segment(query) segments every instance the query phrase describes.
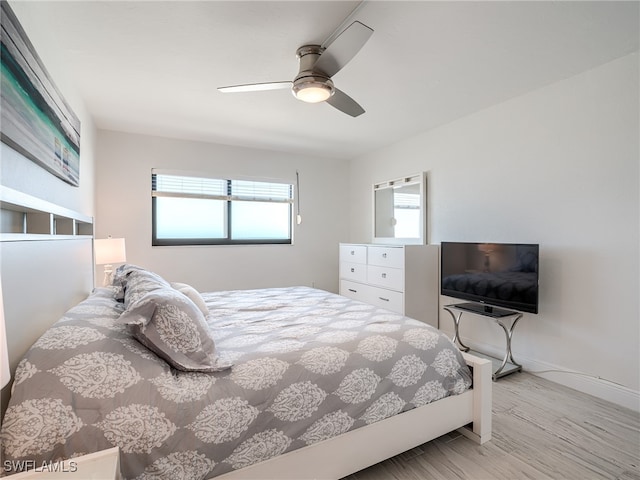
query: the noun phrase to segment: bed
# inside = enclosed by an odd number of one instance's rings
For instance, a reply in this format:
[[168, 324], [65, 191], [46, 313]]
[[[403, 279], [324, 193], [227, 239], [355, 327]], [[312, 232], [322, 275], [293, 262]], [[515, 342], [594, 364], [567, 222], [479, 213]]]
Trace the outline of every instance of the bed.
[[[5, 460], [34, 460], [38, 463], [68, 458], [119, 446], [124, 479], [161, 478], [339, 478], [456, 429], [482, 444], [491, 438], [491, 363], [460, 352], [445, 335], [422, 322], [321, 290], [304, 287], [201, 293], [184, 284], [172, 284], [143, 268], [126, 265], [120, 268], [113, 288], [99, 288], [73, 308], [41, 336], [17, 365], [10, 403], [0, 433]], [[205, 341], [187, 358], [169, 352], [158, 333], [169, 318], [174, 340], [205, 327], [212, 343]], [[174, 327], [184, 317], [204, 319], [205, 324]], [[204, 344], [208, 355], [200, 355]]]

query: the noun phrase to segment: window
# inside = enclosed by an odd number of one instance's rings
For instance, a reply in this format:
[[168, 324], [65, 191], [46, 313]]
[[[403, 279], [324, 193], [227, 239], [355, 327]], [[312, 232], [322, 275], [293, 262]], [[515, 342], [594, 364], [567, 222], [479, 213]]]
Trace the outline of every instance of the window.
[[166, 245], [267, 244], [292, 244], [292, 234], [293, 184], [210, 178], [162, 173], [153, 169], [152, 174], [152, 215], [153, 223], [152, 242], [153, 246]]
[[396, 222], [394, 235], [399, 238], [418, 238], [420, 235], [420, 216], [421, 212], [420, 205], [420, 192], [402, 192], [396, 191], [394, 195], [394, 215]]

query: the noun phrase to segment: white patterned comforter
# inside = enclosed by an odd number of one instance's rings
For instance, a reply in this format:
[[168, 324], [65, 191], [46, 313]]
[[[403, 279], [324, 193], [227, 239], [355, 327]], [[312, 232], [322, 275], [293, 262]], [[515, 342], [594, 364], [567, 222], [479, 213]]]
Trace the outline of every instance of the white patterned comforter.
[[215, 373], [188, 373], [176, 371], [129, 336], [122, 326], [114, 324], [123, 309], [108, 290], [100, 289], [71, 310], [35, 343], [17, 368], [11, 401], [0, 434], [6, 460], [33, 460], [35, 464], [71, 457], [119, 445], [123, 475], [129, 479], [205, 479], [296, 449], [468, 389], [472, 378], [461, 354], [445, 335], [418, 321], [324, 291], [301, 287], [255, 290], [208, 293], [203, 295], [211, 312], [209, 322], [219, 355], [234, 362], [232, 369]]

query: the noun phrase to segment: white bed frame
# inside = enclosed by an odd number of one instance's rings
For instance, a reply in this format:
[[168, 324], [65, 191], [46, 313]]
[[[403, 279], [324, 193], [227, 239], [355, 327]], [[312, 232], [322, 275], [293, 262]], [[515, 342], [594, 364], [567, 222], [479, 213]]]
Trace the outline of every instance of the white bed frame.
[[[11, 369], [13, 373], [18, 361], [37, 338], [68, 309], [87, 296], [93, 287], [93, 219], [5, 187], [0, 186], [0, 261]], [[276, 480], [338, 479], [453, 431], [457, 431], [481, 444], [491, 439], [492, 366], [490, 361], [462, 353], [473, 372], [473, 388], [463, 394], [446, 398], [338, 436], [270, 459], [260, 463], [216, 477], [221, 480], [272, 479]], [[7, 386], [2, 392], [2, 415], [9, 395]], [[39, 298], [36, 305], [31, 298]]]
[[251, 479], [272, 480], [337, 480], [450, 432], [457, 431], [480, 444], [491, 440], [492, 363], [488, 360], [463, 353], [466, 361], [473, 371], [473, 388], [462, 394], [445, 398], [341, 435], [270, 459], [263, 462], [216, 477], [216, 480], [246, 480]]
[[[34, 342], [70, 308], [85, 298], [91, 292], [94, 282], [93, 249], [93, 218], [1, 185], [0, 185], [0, 276], [2, 280], [3, 298], [10, 368], [12, 376], [19, 361]], [[0, 422], [8, 403], [11, 383], [2, 390], [0, 397]]]

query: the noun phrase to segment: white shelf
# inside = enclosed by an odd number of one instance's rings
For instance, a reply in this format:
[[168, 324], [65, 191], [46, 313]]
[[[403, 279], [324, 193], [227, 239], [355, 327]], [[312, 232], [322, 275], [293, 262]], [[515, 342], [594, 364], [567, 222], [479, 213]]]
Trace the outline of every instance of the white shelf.
[[0, 186], [0, 242], [17, 241], [64, 240], [81, 237], [85, 238], [93, 236], [93, 218], [88, 216], [4, 186]]
[[0, 233], [0, 242], [32, 241], [64, 240], [78, 240], [78, 239], [90, 237], [90, 235], [64, 235], [44, 234], [40, 234], [6, 233]]

